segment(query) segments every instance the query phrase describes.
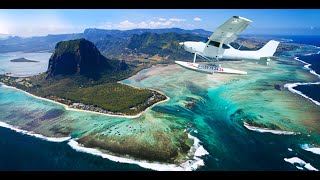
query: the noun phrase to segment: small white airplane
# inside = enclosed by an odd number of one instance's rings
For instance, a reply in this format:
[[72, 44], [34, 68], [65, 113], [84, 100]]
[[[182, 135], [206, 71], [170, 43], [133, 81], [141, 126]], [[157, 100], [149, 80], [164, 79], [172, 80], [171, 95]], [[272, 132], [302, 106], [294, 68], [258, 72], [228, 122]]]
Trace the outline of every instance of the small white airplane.
[[207, 73], [212, 74], [216, 72], [219, 73], [244, 74], [247, 74], [247, 72], [233, 69], [226, 68], [222, 68], [221, 65], [216, 66], [212, 66], [208, 65], [195, 63], [198, 54], [201, 57], [210, 61], [213, 59], [219, 60], [220, 59], [235, 59], [254, 60], [265, 61], [267, 65], [268, 63], [273, 56], [280, 42], [273, 40], [271, 40], [260, 49], [255, 51], [251, 51], [239, 50], [232, 47], [230, 43], [237, 39], [238, 35], [253, 21], [239, 16], [233, 16], [223, 24], [204, 42], [196, 42], [192, 41], [180, 42], [179, 44], [187, 51], [194, 54], [193, 63], [186, 62], [180, 61], [174, 61], [179, 65], [189, 69]]

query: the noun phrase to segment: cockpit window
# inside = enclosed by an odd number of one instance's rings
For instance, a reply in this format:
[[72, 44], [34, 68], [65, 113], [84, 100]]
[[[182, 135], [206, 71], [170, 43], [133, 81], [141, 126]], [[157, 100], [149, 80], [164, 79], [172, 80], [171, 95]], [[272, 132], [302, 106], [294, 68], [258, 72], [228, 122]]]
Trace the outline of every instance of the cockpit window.
[[[220, 46], [220, 42], [212, 41], [210, 41], [209, 45], [216, 46], [214, 47], [219, 47]], [[222, 47], [224, 49], [229, 49], [230, 47], [225, 44], [223, 44]]]
[[208, 38], [206, 39], [201, 40], [201, 42], [206, 43], [207, 43], [209, 39]]

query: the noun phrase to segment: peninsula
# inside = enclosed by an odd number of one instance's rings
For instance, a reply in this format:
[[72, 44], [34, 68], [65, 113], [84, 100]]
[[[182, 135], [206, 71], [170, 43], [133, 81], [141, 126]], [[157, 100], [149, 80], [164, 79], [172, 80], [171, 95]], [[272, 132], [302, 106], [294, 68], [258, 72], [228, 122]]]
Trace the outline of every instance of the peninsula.
[[[134, 88], [123, 84], [117, 83], [117, 81], [127, 78], [137, 71], [139, 67], [132, 67], [124, 61], [106, 59], [92, 43], [83, 38], [74, 40], [64, 41], [57, 43], [55, 50], [50, 59], [47, 71], [42, 74], [26, 78], [20, 78], [1, 75], [0, 81], [7, 85], [12, 86], [30, 93], [34, 95], [52, 100], [66, 105], [72, 108], [102, 113], [112, 115], [128, 115], [133, 116], [139, 114], [147, 108], [158, 102], [165, 100], [165, 96], [159, 92], [147, 89]], [[28, 59], [21, 58], [16, 60], [20, 61]]]

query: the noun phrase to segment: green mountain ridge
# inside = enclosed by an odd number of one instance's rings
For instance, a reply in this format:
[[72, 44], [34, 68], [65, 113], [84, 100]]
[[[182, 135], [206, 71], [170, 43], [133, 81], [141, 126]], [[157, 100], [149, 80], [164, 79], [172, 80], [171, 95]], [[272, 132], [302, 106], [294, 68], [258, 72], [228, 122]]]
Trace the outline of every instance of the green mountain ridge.
[[[84, 38], [92, 42], [104, 56], [110, 59], [119, 59], [131, 61], [140, 60], [153, 60], [158, 62], [156, 63], [172, 63], [176, 60], [191, 60], [193, 55], [185, 51], [178, 45], [179, 42], [188, 41], [199, 41], [208, 37], [213, 33], [202, 29], [187, 30], [176, 28], [154, 29], [143, 29], [121, 30], [110, 30], [89, 28], [82, 33], [51, 35], [40, 37], [23, 38], [15, 36], [4, 40], [0, 40], [0, 52], [24, 51], [25, 52], [53, 51], [56, 44], [61, 41]], [[240, 48], [242, 50], [255, 50], [261, 48], [267, 41], [275, 38], [271, 36], [246, 36], [240, 35], [238, 39], [230, 44], [235, 48]], [[281, 51], [286, 51], [291, 49], [297, 47], [297, 44], [287, 43], [280, 43], [278, 50]]]

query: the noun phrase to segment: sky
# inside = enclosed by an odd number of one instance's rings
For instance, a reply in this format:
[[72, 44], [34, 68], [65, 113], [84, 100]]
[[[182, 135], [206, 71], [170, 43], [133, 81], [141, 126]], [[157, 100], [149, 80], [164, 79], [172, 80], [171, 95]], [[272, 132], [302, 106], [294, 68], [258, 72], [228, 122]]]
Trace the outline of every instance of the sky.
[[295, 34], [304, 35], [320, 35], [320, 9], [68, 9], [16, 9], [0, 9], [0, 36], [15, 35], [24, 37], [35, 36], [42, 36], [50, 34], [54, 34], [77, 33], [82, 32], [87, 28], [114, 29], [126, 30], [137, 28], [168, 28], [175, 27], [185, 29], [201, 29], [213, 31], [231, 17], [235, 15], [244, 17], [253, 21], [242, 34], [286, 34], [290, 35]]

